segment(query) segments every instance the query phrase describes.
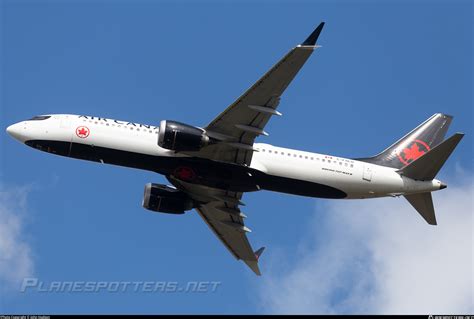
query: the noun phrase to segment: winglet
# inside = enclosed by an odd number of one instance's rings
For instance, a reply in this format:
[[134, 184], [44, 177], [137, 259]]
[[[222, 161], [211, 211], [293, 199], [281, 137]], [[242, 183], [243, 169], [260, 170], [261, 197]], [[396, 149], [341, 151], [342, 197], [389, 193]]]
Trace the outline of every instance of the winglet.
[[319, 25], [310, 35], [301, 45], [304, 46], [315, 46], [317, 40], [323, 28], [325, 23], [323, 22], [322, 21]]
[[256, 260], [243, 260], [256, 275], [261, 276], [261, 274], [258, 264], [259, 259], [263, 252], [265, 248], [266, 247], [261, 247], [261, 248], [254, 252], [254, 253]]
[[254, 252], [255, 256], [257, 260], [257, 262], [265, 249], [265, 247], [261, 247], [261, 248]]

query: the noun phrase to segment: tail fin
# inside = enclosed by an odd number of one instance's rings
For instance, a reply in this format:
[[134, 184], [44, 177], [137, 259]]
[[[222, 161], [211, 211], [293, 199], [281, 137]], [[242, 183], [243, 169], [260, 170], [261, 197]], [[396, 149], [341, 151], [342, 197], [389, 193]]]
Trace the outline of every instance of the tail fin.
[[439, 171], [453, 151], [464, 135], [463, 133], [457, 133], [452, 136], [424, 154], [424, 155], [397, 171], [400, 174], [416, 180], [433, 180]]
[[436, 113], [424, 122], [386, 149], [374, 157], [358, 159], [358, 160], [389, 167], [397, 168], [401, 168], [411, 163], [437, 145], [442, 142], [452, 120], [452, 116], [440, 113]]
[[431, 193], [427, 192], [428, 193], [421, 193], [417, 194], [405, 195], [405, 197], [409, 202], [430, 225], [437, 225], [433, 203]]

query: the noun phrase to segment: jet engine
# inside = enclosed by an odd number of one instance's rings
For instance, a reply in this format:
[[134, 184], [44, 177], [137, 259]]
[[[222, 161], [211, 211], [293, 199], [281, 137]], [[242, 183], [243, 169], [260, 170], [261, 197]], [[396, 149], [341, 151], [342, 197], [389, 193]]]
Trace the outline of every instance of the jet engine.
[[198, 151], [209, 143], [209, 138], [203, 129], [174, 121], [164, 120], [160, 122], [160, 127], [158, 135], [158, 145], [163, 148], [176, 151]]
[[157, 212], [173, 214], [183, 214], [185, 211], [190, 210], [195, 206], [193, 200], [183, 192], [171, 187], [164, 185], [151, 183], [145, 184], [144, 195], [142, 205], [145, 209]]

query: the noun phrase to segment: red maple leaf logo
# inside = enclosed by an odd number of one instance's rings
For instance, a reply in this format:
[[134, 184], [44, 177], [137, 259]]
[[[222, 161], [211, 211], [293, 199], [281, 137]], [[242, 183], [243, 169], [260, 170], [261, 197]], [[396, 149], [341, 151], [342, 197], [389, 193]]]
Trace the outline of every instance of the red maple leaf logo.
[[80, 138], [85, 138], [89, 136], [89, 129], [87, 127], [81, 126], [76, 129], [76, 135]]
[[413, 161], [415, 160], [424, 154], [425, 152], [420, 150], [418, 144], [414, 143], [412, 146], [407, 148], [403, 150], [404, 156], [407, 161]]
[[87, 132], [88, 131], [83, 128], [81, 128], [78, 132], [79, 135], [85, 135]]
[[398, 157], [400, 161], [406, 165], [412, 162], [417, 159], [430, 150], [430, 148], [428, 144], [421, 140], [415, 140], [400, 152], [398, 153]]

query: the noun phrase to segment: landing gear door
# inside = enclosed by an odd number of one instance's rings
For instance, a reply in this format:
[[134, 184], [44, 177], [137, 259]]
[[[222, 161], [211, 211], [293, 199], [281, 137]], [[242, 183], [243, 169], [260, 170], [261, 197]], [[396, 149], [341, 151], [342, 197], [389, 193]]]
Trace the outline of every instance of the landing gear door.
[[364, 164], [363, 171], [363, 180], [368, 181], [370, 182], [372, 178], [372, 170], [370, 165]]

